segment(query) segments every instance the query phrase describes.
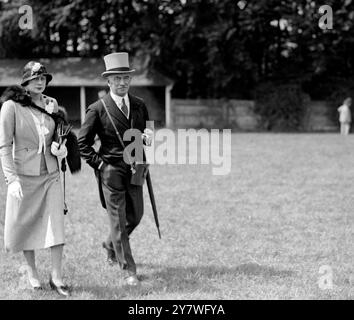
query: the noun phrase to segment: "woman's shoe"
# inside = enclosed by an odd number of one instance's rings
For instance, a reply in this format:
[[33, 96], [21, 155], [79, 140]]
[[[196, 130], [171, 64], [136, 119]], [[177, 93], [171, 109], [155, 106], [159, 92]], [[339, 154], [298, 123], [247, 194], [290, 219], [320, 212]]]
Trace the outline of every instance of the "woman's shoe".
[[53, 281], [51, 277], [50, 276], [49, 284], [52, 290], [55, 290], [59, 295], [66, 296], [70, 296], [70, 291], [69, 286], [65, 285], [57, 286]]
[[36, 291], [39, 290], [43, 290], [43, 288], [38, 279], [32, 278], [29, 277], [28, 280], [30, 284], [32, 289]]

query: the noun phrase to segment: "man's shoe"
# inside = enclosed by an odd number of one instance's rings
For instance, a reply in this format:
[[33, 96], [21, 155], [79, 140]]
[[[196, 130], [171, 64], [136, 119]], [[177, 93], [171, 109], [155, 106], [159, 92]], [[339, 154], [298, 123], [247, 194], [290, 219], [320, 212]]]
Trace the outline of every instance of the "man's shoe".
[[132, 286], [136, 286], [140, 285], [140, 281], [138, 279], [136, 275], [132, 275], [128, 276], [125, 280], [127, 285]]
[[113, 250], [107, 246], [105, 242], [103, 242], [102, 245], [103, 248], [106, 249], [107, 253], [107, 261], [110, 266], [113, 266], [117, 264], [118, 262], [116, 257], [115, 254], [114, 250]]

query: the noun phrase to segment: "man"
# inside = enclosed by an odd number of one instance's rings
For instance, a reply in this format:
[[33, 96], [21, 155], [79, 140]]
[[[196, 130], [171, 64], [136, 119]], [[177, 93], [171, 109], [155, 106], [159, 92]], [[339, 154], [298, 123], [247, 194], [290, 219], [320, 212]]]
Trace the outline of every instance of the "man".
[[[123, 147], [119, 141], [114, 127], [111, 122], [111, 118], [121, 137], [123, 139], [125, 131], [132, 128], [140, 130], [142, 142], [150, 146], [152, 131], [144, 127], [149, 118], [147, 109], [143, 100], [128, 93], [134, 69], [130, 69], [128, 53], [120, 52], [110, 54], [104, 57], [106, 71], [101, 74], [107, 79], [110, 92], [101, 99], [92, 104], [87, 108], [85, 120], [80, 131], [78, 140], [82, 156], [95, 171], [99, 186], [99, 192], [102, 205], [107, 211], [110, 223], [110, 233], [107, 240], [102, 245], [107, 251], [108, 256], [107, 260], [112, 265], [117, 263], [124, 272], [127, 285], [138, 285], [139, 281], [137, 277], [136, 266], [132, 254], [129, 241], [129, 236], [141, 220], [143, 213], [143, 195], [142, 186], [137, 186], [130, 184], [131, 172], [130, 164], [125, 162], [123, 158]], [[96, 153], [93, 146], [96, 133], [100, 139], [101, 143], [100, 149]], [[124, 141], [125, 148], [131, 141]]]
[[344, 100], [343, 105], [342, 105], [337, 109], [339, 113], [340, 131], [342, 135], [348, 135], [350, 131], [351, 119], [351, 114], [350, 107], [352, 103], [352, 99], [349, 97]]

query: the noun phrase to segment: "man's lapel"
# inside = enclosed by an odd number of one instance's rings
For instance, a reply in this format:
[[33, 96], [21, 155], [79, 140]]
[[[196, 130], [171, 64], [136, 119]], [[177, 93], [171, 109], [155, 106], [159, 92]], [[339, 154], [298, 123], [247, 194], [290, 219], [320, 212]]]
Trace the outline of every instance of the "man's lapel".
[[129, 122], [128, 120], [111, 97], [110, 93], [108, 93], [103, 99], [105, 102], [108, 110], [113, 119], [117, 121], [119, 125], [123, 127], [125, 130], [130, 128]]

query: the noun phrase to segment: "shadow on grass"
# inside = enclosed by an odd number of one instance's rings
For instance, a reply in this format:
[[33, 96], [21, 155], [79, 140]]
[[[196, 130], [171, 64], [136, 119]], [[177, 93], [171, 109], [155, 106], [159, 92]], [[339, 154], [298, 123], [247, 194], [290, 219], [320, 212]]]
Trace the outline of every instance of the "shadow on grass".
[[148, 270], [151, 269], [151, 273], [142, 276], [143, 283], [145, 282], [152, 286], [152, 291], [157, 292], [161, 291], [165, 292], [190, 291], [201, 290], [207, 292], [213, 292], [220, 285], [222, 287], [229, 286], [230, 280], [243, 275], [251, 278], [256, 276], [260, 281], [269, 280], [278, 277], [282, 278], [295, 277], [296, 273], [290, 270], [284, 270], [269, 266], [261, 265], [254, 263], [244, 263], [231, 268], [214, 266], [168, 267], [157, 266], [146, 264], [142, 264], [143, 268]]
[[94, 297], [94, 299], [102, 300], [111, 299], [119, 299], [121, 295], [120, 290], [121, 292], [121, 287], [112, 287], [102, 286], [96, 285], [98, 286], [91, 285], [87, 286], [81, 285], [83, 286], [76, 286], [74, 289], [74, 295], [79, 296], [77, 295], [84, 294], [89, 294], [89, 295]]
[[234, 270], [236, 274], [242, 274], [252, 276], [261, 276], [265, 278], [278, 277], [288, 277], [295, 276], [296, 272], [289, 270], [284, 270], [273, 268], [275, 267], [261, 265], [254, 263], [246, 263], [238, 266]]
[[102, 286], [98, 285], [80, 286], [76, 286], [74, 289], [74, 297], [81, 299], [83, 296], [89, 299], [106, 300], [116, 300], [125, 299], [133, 296], [138, 298], [150, 294], [154, 289], [150, 283], [141, 282], [141, 285], [132, 287], [124, 283], [124, 280], [122, 283], [115, 286]]
[[140, 286], [136, 287], [131, 287], [124, 284], [124, 281], [117, 286], [86, 286], [82, 285], [75, 288], [76, 293], [84, 293], [88, 294], [96, 299], [122, 299], [133, 296], [137, 298], [147, 296], [151, 293], [161, 293], [162, 295], [167, 293], [180, 292], [202, 291], [211, 293], [220, 290], [219, 284], [224, 287], [229, 285], [230, 278], [234, 279], [238, 276], [245, 275], [249, 277], [260, 277], [260, 280], [270, 280], [275, 277], [293, 277], [297, 274], [290, 270], [282, 270], [269, 266], [259, 265], [255, 263], [245, 263], [231, 268], [212, 266], [197, 266], [187, 267], [179, 266], [175, 267], [147, 264], [139, 264], [139, 269], [144, 270], [139, 277], [142, 282]]
[[149, 264], [140, 264], [146, 268], [154, 270], [159, 269], [158, 271], [153, 271], [152, 275], [155, 276], [164, 278], [173, 275], [183, 279], [191, 275], [196, 274], [202, 277], [210, 278], [220, 276], [233, 276], [242, 275], [257, 276], [261, 276], [265, 278], [276, 277], [288, 277], [295, 276], [296, 272], [289, 270], [283, 270], [270, 266], [262, 265], [255, 263], [245, 263], [231, 268], [225, 267], [210, 266], [176, 267], [168, 267], [164, 268], [160, 266], [159, 267]]

